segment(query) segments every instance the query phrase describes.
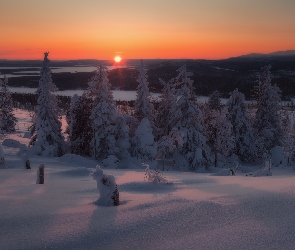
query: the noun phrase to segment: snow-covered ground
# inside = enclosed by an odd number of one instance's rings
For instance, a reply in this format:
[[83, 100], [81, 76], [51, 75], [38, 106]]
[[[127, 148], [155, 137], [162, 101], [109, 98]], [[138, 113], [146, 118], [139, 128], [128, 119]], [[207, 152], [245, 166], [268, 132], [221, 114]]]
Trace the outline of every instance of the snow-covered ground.
[[[222, 176], [212, 173], [161, 172], [169, 183], [152, 183], [145, 181], [145, 172], [143, 168], [126, 170], [104, 169], [104, 172], [115, 176], [120, 194], [120, 205], [116, 207], [107, 207], [95, 205], [95, 201], [99, 198], [96, 182], [91, 175], [97, 163], [95, 161], [74, 155], [66, 155], [60, 158], [30, 157], [32, 170], [25, 170], [18, 148], [13, 143], [3, 146], [7, 169], [0, 169], [0, 250], [13, 249], [126, 249], [294, 249], [295, 243], [295, 171], [291, 168], [272, 168], [272, 176], [262, 177], [252, 177], [240, 172], [233, 176]], [[5, 136], [0, 141], [9, 138], [24, 144], [29, 140], [23, 137], [28, 120], [25, 112], [17, 110], [16, 115], [20, 120], [18, 133]], [[36, 184], [37, 167], [45, 162], [45, 184]]]

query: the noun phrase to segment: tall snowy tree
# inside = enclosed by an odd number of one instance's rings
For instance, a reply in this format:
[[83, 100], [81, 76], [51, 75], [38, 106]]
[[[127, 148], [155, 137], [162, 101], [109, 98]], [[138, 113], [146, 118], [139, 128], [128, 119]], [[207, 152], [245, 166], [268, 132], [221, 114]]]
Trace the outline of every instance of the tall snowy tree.
[[17, 120], [14, 115], [13, 112], [12, 100], [10, 91], [8, 89], [8, 80], [5, 75], [3, 82], [0, 78], [0, 121], [1, 119], [0, 127], [0, 132], [4, 133], [5, 132], [13, 132], [15, 131], [15, 127]]
[[157, 146], [154, 140], [153, 131], [150, 121], [146, 118], [143, 118], [140, 124], [135, 132], [135, 135], [132, 139], [133, 145], [133, 155], [140, 159], [144, 162], [153, 160], [157, 152]]
[[178, 130], [176, 127], [173, 127], [169, 134], [166, 136], [162, 136], [158, 142], [158, 146], [157, 150], [158, 150], [157, 154], [157, 158], [163, 161], [163, 171], [165, 167], [165, 160], [168, 159], [173, 159], [175, 151], [181, 149], [183, 145], [183, 132]]
[[170, 82], [165, 82], [161, 79], [160, 78], [160, 83], [161, 83], [163, 87], [161, 97], [160, 95], [160, 100], [161, 100], [158, 104], [158, 110], [155, 124], [158, 129], [157, 132], [157, 138], [160, 138], [168, 135], [173, 127], [173, 125], [169, 123], [172, 121], [170, 119], [176, 106], [176, 103], [177, 99], [175, 93], [175, 89], [173, 84], [173, 80], [169, 81]]
[[220, 98], [220, 94], [218, 91], [214, 91], [209, 97], [208, 102], [203, 105], [203, 111], [202, 124], [204, 128], [204, 134], [210, 146], [214, 147], [216, 141], [217, 135], [217, 131], [218, 127], [215, 125], [219, 123], [216, 120], [216, 119], [221, 111], [222, 110], [222, 106]]
[[84, 96], [74, 96], [71, 102], [68, 123], [69, 144], [71, 153], [82, 155], [91, 156], [91, 150], [90, 143], [92, 139], [92, 129], [90, 117], [92, 108], [92, 100]]
[[154, 123], [154, 119], [155, 119], [153, 112], [154, 108], [152, 103], [150, 101], [150, 95], [147, 78], [147, 71], [144, 66], [143, 60], [141, 60], [141, 62], [138, 79], [137, 80], [139, 84], [136, 91], [137, 95], [137, 97], [134, 104], [135, 110], [134, 114], [136, 118], [137, 118], [139, 122], [144, 118], [148, 118], [152, 125]]
[[171, 119], [171, 123], [181, 131], [183, 132], [184, 137], [184, 141], [182, 149], [180, 151], [184, 156], [189, 163], [192, 169], [202, 166], [208, 166], [211, 161], [209, 150], [206, 144], [206, 139], [203, 134], [203, 128], [200, 122], [202, 117], [202, 113], [196, 103], [196, 97], [193, 86], [193, 81], [190, 79], [191, 73], [187, 71], [186, 66], [182, 66], [182, 67], [178, 69], [178, 75], [175, 79], [176, 86], [177, 90], [177, 95], [179, 98]]
[[226, 110], [222, 109], [224, 110], [217, 111], [219, 110], [213, 110], [212, 116], [213, 126], [212, 126], [216, 131], [216, 138], [214, 138], [214, 140], [213, 145], [216, 150], [223, 155], [223, 156], [228, 157], [235, 153], [236, 144], [235, 139], [233, 132], [233, 127], [227, 116]]
[[270, 72], [271, 66], [269, 65], [262, 68], [262, 72], [259, 79], [258, 86], [255, 87], [255, 91], [257, 103], [257, 108], [254, 126], [256, 135], [259, 139], [258, 143], [260, 156], [264, 153], [269, 153], [269, 150], [275, 146], [281, 145], [281, 141], [283, 137], [283, 132], [280, 125], [280, 118], [279, 114], [281, 97], [280, 96], [281, 92], [279, 88], [271, 83], [271, 74]]
[[48, 56], [49, 52], [44, 53], [44, 54], [44, 59], [40, 73], [39, 88], [38, 86], [37, 92], [38, 98], [37, 102], [36, 115], [36, 140], [34, 144], [32, 149], [34, 153], [46, 155], [51, 156], [62, 156], [65, 152], [65, 144], [63, 134], [62, 136], [61, 122], [58, 117], [59, 109], [57, 103], [57, 97], [53, 94], [57, 89], [55, 85], [52, 81], [51, 75], [51, 71], [48, 65], [50, 61], [49, 62]]
[[93, 137], [91, 142], [92, 152], [92, 156], [96, 159], [103, 159], [108, 157], [109, 155], [118, 153], [118, 149], [116, 146], [116, 128], [117, 112], [110, 87], [110, 84], [107, 75], [107, 70], [105, 66], [98, 66], [95, 76], [91, 80], [89, 84], [90, 88], [94, 91], [95, 95], [94, 94], [93, 107], [92, 112], [90, 118], [92, 122]]
[[127, 115], [125, 115], [119, 114], [117, 118], [117, 127], [116, 132], [117, 130], [116, 138], [117, 156], [120, 160], [122, 159], [130, 156], [131, 147], [129, 133], [129, 127], [127, 124]]
[[251, 121], [247, 111], [247, 107], [244, 95], [236, 89], [230, 95], [230, 97], [227, 103], [228, 112], [227, 116], [231, 123], [233, 127], [233, 131], [235, 139], [236, 144], [236, 148], [235, 153], [241, 160], [246, 161], [254, 160], [256, 156], [256, 151], [255, 140], [252, 127], [251, 126]]
[[284, 132], [283, 140], [282, 141], [282, 145], [284, 149], [284, 153], [285, 155], [288, 159], [288, 161], [289, 165], [294, 158], [295, 156], [295, 122], [292, 126], [292, 120], [294, 121], [295, 116], [292, 111], [282, 110], [280, 114], [281, 118], [281, 126]]
[[219, 112], [222, 108], [222, 105], [220, 97], [220, 93], [216, 90], [210, 95], [209, 94], [208, 105], [209, 109], [212, 110], [219, 110]]

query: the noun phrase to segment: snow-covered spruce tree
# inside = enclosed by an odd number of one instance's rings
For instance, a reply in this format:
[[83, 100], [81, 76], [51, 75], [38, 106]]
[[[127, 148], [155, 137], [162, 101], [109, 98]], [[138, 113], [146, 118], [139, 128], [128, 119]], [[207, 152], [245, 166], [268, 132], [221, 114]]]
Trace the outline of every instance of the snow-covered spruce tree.
[[226, 157], [228, 157], [235, 153], [235, 146], [236, 148], [235, 138], [233, 134], [233, 129], [232, 125], [228, 119], [227, 116], [226, 110], [222, 109], [224, 110], [219, 111], [217, 110], [213, 110], [211, 114], [212, 118], [211, 122], [212, 128], [215, 132], [216, 137], [214, 138], [213, 139], [212, 143], [215, 150], [221, 154]]
[[143, 60], [141, 60], [141, 62], [138, 79], [137, 80], [139, 84], [136, 91], [137, 95], [137, 97], [135, 101], [134, 108], [135, 108], [134, 115], [138, 120], [139, 122], [144, 118], [148, 118], [152, 125], [153, 125], [155, 117], [154, 116], [153, 112], [154, 108], [152, 103], [150, 101], [150, 95], [147, 78], [147, 71], [144, 66]]
[[[209, 97], [208, 102], [204, 104], [203, 109], [202, 126], [203, 124], [204, 130], [204, 134], [206, 137], [207, 141], [211, 147], [214, 147], [214, 145], [216, 141], [217, 133], [217, 129], [216, 124], [218, 124], [214, 119], [218, 117], [217, 115], [219, 111], [220, 113], [222, 109], [222, 107], [220, 98], [220, 94], [218, 91], [214, 91]], [[214, 117], [213, 115], [214, 112]]]
[[170, 123], [170, 119], [176, 106], [176, 100], [175, 89], [173, 84], [173, 80], [170, 81], [166, 83], [161, 79], [160, 78], [160, 83], [161, 83], [163, 87], [161, 97], [160, 95], [160, 100], [161, 100], [158, 105], [158, 110], [155, 124], [158, 129], [157, 132], [157, 137], [158, 139], [169, 134], [173, 126]]
[[40, 74], [39, 86], [37, 90], [38, 100], [37, 99], [36, 118], [36, 140], [31, 150], [32, 153], [41, 154], [51, 156], [62, 156], [65, 152], [65, 144], [63, 134], [62, 136], [61, 122], [58, 117], [59, 109], [57, 103], [57, 97], [53, 94], [57, 89], [55, 85], [52, 81], [51, 75], [51, 71], [48, 65], [50, 61], [49, 62], [48, 56], [49, 52], [44, 53], [44, 54], [44, 59]]
[[93, 103], [93, 106], [90, 118], [92, 122], [93, 137], [91, 143], [92, 152], [92, 156], [96, 159], [102, 159], [106, 158], [110, 155], [118, 153], [118, 149], [116, 146], [116, 123], [118, 115], [110, 88], [110, 84], [107, 75], [107, 70], [105, 66], [98, 66], [95, 76], [91, 80], [89, 84], [90, 88], [94, 90], [95, 92]]
[[[177, 90], [176, 94], [179, 98], [176, 106], [171, 117], [171, 123], [181, 131], [183, 132], [184, 138], [184, 143], [182, 148], [180, 152], [186, 159], [189, 163], [192, 170], [202, 166], [209, 166], [211, 162], [210, 154], [208, 146], [206, 144], [206, 139], [203, 134], [203, 128], [200, 122], [202, 117], [202, 113], [196, 103], [196, 97], [193, 86], [193, 81], [189, 78], [193, 74], [187, 71], [186, 66], [183, 66], [178, 69], [178, 75], [175, 79], [176, 86]], [[200, 151], [202, 152], [200, 156]]]
[[0, 168], [5, 168], [5, 162], [4, 153], [1, 143], [0, 145]]
[[0, 125], [0, 130], [2, 133], [9, 132], [13, 132], [15, 131], [15, 127], [17, 120], [14, 115], [12, 111], [13, 111], [12, 100], [10, 91], [8, 89], [8, 80], [5, 75], [3, 82], [0, 78], [0, 118], [1, 122]]
[[122, 159], [130, 156], [131, 147], [129, 133], [129, 127], [127, 124], [127, 115], [125, 115], [119, 114], [117, 118], [117, 125], [116, 132], [117, 130], [116, 138], [117, 156], [120, 160]]
[[143, 118], [141, 121], [140, 125], [138, 127], [135, 132], [135, 136], [132, 138], [133, 150], [133, 155], [140, 159], [141, 161], [145, 162], [154, 160], [157, 151], [157, 147], [155, 141], [154, 142], [153, 130], [150, 122], [148, 118]]
[[216, 90], [210, 95], [209, 94], [208, 105], [208, 106], [210, 110], [217, 110], [221, 111], [222, 107], [222, 105], [220, 97], [220, 93]]
[[86, 156], [91, 156], [91, 149], [90, 145], [92, 138], [92, 129], [90, 117], [92, 109], [92, 100], [84, 96], [79, 97], [77, 96], [73, 96], [71, 103], [69, 114], [68, 122], [68, 126], [69, 142], [70, 152], [76, 154]]
[[279, 88], [271, 83], [271, 74], [270, 72], [271, 66], [269, 65], [262, 68], [262, 72], [259, 79], [258, 86], [255, 87], [255, 92], [257, 104], [257, 108], [254, 126], [256, 136], [258, 139], [258, 150], [260, 157], [264, 153], [269, 153], [269, 150], [275, 146], [281, 145], [281, 141], [283, 137], [283, 132], [280, 125], [280, 118], [279, 114], [281, 97], [280, 99], [280, 95], [281, 92]]
[[255, 140], [252, 127], [251, 126], [251, 121], [247, 111], [247, 107], [244, 95], [237, 89], [230, 93], [230, 97], [227, 102], [227, 106], [228, 112], [227, 117], [231, 123], [233, 128], [233, 131], [235, 139], [236, 146], [235, 153], [241, 160], [245, 161], [249, 161], [253, 160], [256, 156], [256, 151]]
[[157, 158], [163, 161], [163, 171], [165, 168], [165, 164], [166, 166], [165, 160], [168, 159], [173, 159], [175, 151], [181, 149], [183, 145], [183, 132], [178, 130], [176, 127], [173, 127], [169, 134], [166, 136], [162, 136], [160, 140], [158, 142], [157, 154]]
[[281, 127], [285, 133], [284, 134], [282, 142], [282, 145], [284, 149], [284, 153], [288, 160], [288, 164], [290, 164], [293, 160], [295, 156], [295, 122], [292, 127], [292, 118], [293, 118], [293, 121], [295, 117], [293, 113], [293, 117], [291, 118], [291, 116], [293, 112], [292, 111], [290, 112], [286, 110], [282, 110], [280, 114], [281, 118]]

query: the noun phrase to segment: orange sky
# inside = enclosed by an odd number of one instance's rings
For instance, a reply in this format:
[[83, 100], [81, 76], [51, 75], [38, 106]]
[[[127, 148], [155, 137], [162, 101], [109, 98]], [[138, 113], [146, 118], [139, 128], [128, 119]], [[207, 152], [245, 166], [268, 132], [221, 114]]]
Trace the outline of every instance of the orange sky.
[[18, 0], [0, 0], [0, 25], [1, 29], [0, 50], [0, 59], [43, 59], [43, 51], [50, 51], [51, 60], [64, 59], [81, 59], [85, 58], [102, 59], [112, 59], [116, 54], [120, 54], [123, 58], [200, 58], [217, 59], [255, 52], [266, 53], [281, 50], [295, 49], [295, 0], [123, 0]]

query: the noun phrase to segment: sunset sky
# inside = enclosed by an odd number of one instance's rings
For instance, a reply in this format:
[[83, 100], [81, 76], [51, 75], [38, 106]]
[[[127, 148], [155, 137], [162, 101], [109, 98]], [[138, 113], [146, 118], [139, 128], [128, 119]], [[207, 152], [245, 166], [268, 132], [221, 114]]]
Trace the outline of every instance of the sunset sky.
[[266, 53], [281, 50], [295, 49], [295, 0], [82, 0], [0, 0], [0, 25], [1, 29], [0, 50], [0, 59], [43, 59], [43, 51], [50, 51], [50, 58], [54, 60], [61, 59], [109, 59], [117, 55], [127, 58], [197, 58], [217, 59], [255, 52]]

